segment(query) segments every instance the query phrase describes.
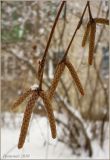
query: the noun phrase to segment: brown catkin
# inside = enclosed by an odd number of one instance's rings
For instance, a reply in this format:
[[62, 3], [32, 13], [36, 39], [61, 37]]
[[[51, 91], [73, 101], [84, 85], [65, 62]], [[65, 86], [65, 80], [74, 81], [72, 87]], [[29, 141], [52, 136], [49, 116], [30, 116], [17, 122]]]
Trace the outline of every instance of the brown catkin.
[[81, 94], [82, 95], [84, 95], [84, 91], [82, 85], [78, 76], [73, 66], [69, 60], [67, 58], [65, 63], [70, 72], [73, 79], [77, 87]]
[[102, 24], [109, 25], [109, 20], [104, 18], [94, 18], [95, 22], [98, 23]]
[[89, 54], [88, 61], [89, 65], [92, 65], [93, 58], [94, 52], [95, 36], [96, 30], [96, 25], [95, 21], [92, 21], [91, 24], [90, 36], [89, 43]]
[[88, 22], [86, 29], [84, 33], [83, 39], [82, 42], [82, 47], [84, 47], [87, 41], [88, 35], [89, 37], [90, 27], [90, 23]]
[[32, 96], [28, 102], [27, 106], [24, 113], [23, 122], [21, 128], [20, 137], [19, 138], [18, 147], [19, 149], [23, 147], [25, 140], [28, 128], [29, 124], [29, 123], [33, 109], [36, 99], [37, 101], [38, 95], [35, 90], [33, 94], [32, 95]]
[[33, 92], [31, 91], [33, 90], [29, 89], [19, 97], [13, 105], [11, 109], [13, 110], [17, 108], [26, 98], [27, 97]]
[[48, 96], [50, 100], [53, 98], [55, 90], [57, 86], [61, 76], [65, 68], [65, 66], [64, 62], [60, 62], [57, 66], [55, 73], [54, 78], [52, 81], [51, 85], [48, 91]]
[[50, 96], [49, 98], [48, 95], [43, 91], [40, 92], [40, 97], [41, 97], [45, 106], [45, 110], [46, 109], [49, 121], [51, 130], [52, 138], [56, 138], [56, 127], [55, 120], [52, 107], [50, 100]]

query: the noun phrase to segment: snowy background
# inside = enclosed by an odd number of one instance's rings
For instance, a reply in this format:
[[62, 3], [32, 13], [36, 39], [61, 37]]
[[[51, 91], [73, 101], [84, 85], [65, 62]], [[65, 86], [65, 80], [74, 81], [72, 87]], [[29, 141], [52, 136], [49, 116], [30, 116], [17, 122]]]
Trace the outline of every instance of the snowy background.
[[[81, 151], [81, 155], [74, 155], [71, 149], [66, 146], [67, 145], [61, 142], [57, 139], [53, 140], [51, 137], [49, 125], [47, 119], [47, 118], [34, 115], [32, 117], [30, 125], [29, 130], [24, 147], [20, 151], [17, 147], [17, 144], [19, 136], [20, 128], [23, 114], [16, 114], [5, 113], [5, 120], [6, 126], [1, 127], [1, 147], [2, 145], [1, 152], [1, 158], [6, 159], [20, 159], [18, 158], [27, 159], [49, 159], [47, 158], [54, 159], [75, 159], [73, 158], [81, 159], [85, 159], [85, 157], [89, 159], [109, 159], [109, 126], [108, 122], [105, 126], [106, 132], [104, 142], [104, 144], [102, 148], [100, 146], [100, 142], [98, 138], [96, 138], [92, 139], [91, 126], [90, 121], [88, 125], [85, 122], [85, 126], [89, 137], [90, 137], [92, 146], [93, 154], [91, 158], [87, 156], [88, 154], [87, 152]], [[57, 127], [57, 133], [59, 137], [63, 131], [59, 126], [58, 124]], [[57, 118], [58, 117], [62, 119], [66, 120], [66, 116], [65, 118], [64, 115], [60, 114], [55, 114]], [[13, 123], [13, 118], [15, 119], [14, 124]], [[97, 124], [98, 125], [100, 124], [100, 120]]]

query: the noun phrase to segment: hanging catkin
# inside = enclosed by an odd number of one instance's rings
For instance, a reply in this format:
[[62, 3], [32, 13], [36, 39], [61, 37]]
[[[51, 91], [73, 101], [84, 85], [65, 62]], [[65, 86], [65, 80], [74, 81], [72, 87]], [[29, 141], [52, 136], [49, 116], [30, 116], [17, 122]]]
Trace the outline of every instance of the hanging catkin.
[[26, 98], [27, 97], [33, 92], [31, 91], [33, 90], [29, 89], [19, 97], [13, 105], [11, 109], [13, 110], [17, 108]]
[[46, 109], [49, 121], [51, 130], [52, 138], [56, 138], [56, 127], [55, 120], [53, 112], [52, 107], [50, 100], [50, 96], [49, 98], [48, 95], [43, 91], [40, 92], [40, 97], [41, 97], [45, 106], [45, 110]]
[[19, 149], [22, 148], [25, 141], [26, 136], [29, 124], [29, 123], [33, 109], [36, 99], [37, 101], [38, 95], [36, 92], [36, 90], [32, 95], [32, 96], [28, 102], [27, 106], [24, 113], [23, 122], [21, 128], [21, 130], [19, 140], [18, 147]]
[[95, 21], [92, 21], [90, 27], [91, 25], [90, 33], [89, 46], [89, 54], [88, 61], [89, 65], [92, 65], [93, 58], [94, 52], [95, 36], [96, 30], [96, 25]]
[[97, 23], [108, 25], [109, 25], [109, 20], [104, 18], [94, 18], [94, 21]]
[[90, 28], [90, 24], [89, 21], [86, 27], [86, 30], [85, 30], [82, 42], [82, 47], [84, 47], [87, 41], [88, 35], [89, 37]]
[[60, 79], [62, 73], [63, 73], [65, 66], [64, 62], [62, 62], [58, 64], [55, 72], [54, 79], [53, 79], [50, 87], [48, 92], [48, 96], [50, 100], [53, 98], [55, 90], [57, 86]]
[[67, 58], [65, 63], [70, 72], [73, 79], [78, 89], [82, 96], [83, 94], [84, 96], [84, 91], [82, 85], [78, 76], [73, 66], [69, 60]]

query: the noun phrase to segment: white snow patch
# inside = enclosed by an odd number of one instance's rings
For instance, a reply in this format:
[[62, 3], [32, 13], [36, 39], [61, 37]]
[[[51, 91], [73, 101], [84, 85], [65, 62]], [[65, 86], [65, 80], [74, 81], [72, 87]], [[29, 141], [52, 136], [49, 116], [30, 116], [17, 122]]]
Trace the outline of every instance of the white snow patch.
[[38, 88], [38, 84], [35, 84], [31, 86], [31, 90], [36, 90]]
[[[49, 125], [48, 121], [46, 117], [41, 117], [38, 115], [33, 115], [30, 124], [29, 129], [24, 146], [20, 151], [17, 147], [20, 132], [20, 128], [22, 121], [23, 114], [14, 114], [14, 117], [12, 118], [11, 119], [12, 115], [11, 113], [6, 113], [5, 118], [8, 124], [9, 121], [9, 125], [1, 127], [1, 159], [69, 159], [94, 159], [98, 158], [103, 159], [109, 159], [109, 134], [108, 130], [109, 126], [107, 129], [107, 134], [105, 135], [105, 139], [103, 148], [101, 148], [97, 138], [91, 141], [92, 145], [93, 152], [93, 156], [91, 158], [86, 155], [88, 154], [82, 151], [82, 155], [78, 156], [73, 154], [70, 148], [69, 148], [64, 144], [58, 141], [58, 139], [52, 139]], [[13, 118], [15, 118], [15, 123], [17, 127], [12, 128]], [[65, 115], [61, 115], [61, 113], [59, 114], [60, 118], [65, 119], [66, 119]], [[58, 125], [57, 130], [58, 134], [61, 129]], [[11, 128], [9, 126], [10, 124]], [[57, 114], [56, 112], [55, 115]]]
[[48, 74], [50, 79], [53, 79], [54, 75], [53, 74], [53, 67], [51, 59], [49, 62], [49, 67]]
[[44, 32], [44, 28], [40, 28], [39, 30], [40, 34], [43, 34]]

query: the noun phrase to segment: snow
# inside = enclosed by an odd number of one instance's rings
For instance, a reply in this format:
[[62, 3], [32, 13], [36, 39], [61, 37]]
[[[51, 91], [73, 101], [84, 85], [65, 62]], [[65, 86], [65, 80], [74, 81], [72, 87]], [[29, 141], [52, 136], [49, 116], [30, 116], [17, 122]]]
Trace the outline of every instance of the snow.
[[19, 50], [19, 54], [16, 53], [16, 49], [14, 47], [12, 50], [13, 54], [19, 58], [23, 58], [24, 55], [22, 50]]
[[48, 75], [50, 79], [53, 79], [54, 78], [53, 71], [53, 65], [51, 59], [49, 62], [49, 66]]
[[[104, 149], [101, 149], [101, 148], [97, 141], [95, 139], [92, 143], [92, 147], [94, 147], [94, 157], [100, 159], [98, 158], [102, 159], [106, 159], [110, 157], [108, 157], [109, 151], [108, 153], [109, 148], [108, 147], [110, 146], [105, 146]], [[109, 139], [108, 138], [108, 140], [109, 140]], [[107, 143], [106, 142], [106, 144], [107, 144]]]
[[40, 34], [43, 34], [45, 30], [43, 29], [45, 28], [40, 28], [39, 31]]
[[76, 109], [74, 108], [76, 107], [73, 107], [68, 103], [66, 98], [64, 99], [60, 94], [60, 99], [63, 100], [63, 101], [68, 109], [68, 110], [72, 111], [70, 112], [72, 113], [77, 117], [83, 122], [82, 116], [81, 116], [80, 112]]
[[[97, 139], [93, 139], [92, 142], [93, 154], [92, 158], [88, 157], [87, 158], [87, 154], [83, 152], [81, 156], [74, 155], [71, 150], [70, 148], [69, 148], [64, 144], [58, 141], [58, 139], [52, 139], [51, 136], [50, 129], [47, 118], [36, 115], [33, 114], [32, 118], [30, 123], [29, 130], [23, 149], [18, 150], [17, 146], [22, 118], [23, 114], [7, 113], [5, 113], [5, 125], [2, 126], [1, 131], [1, 158], [4, 159], [77, 159], [88, 159], [86, 158], [93, 159], [97, 159], [95, 158], [102, 159], [109, 159], [109, 138], [108, 131], [104, 142], [104, 146], [102, 149]], [[59, 116], [62, 120], [67, 118], [63, 115], [60, 112]], [[61, 127], [60, 129], [58, 125], [57, 127], [57, 131], [59, 136], [59, 130], [61, 133]], [[13, 125], [13, 121], [12, 119], [16, 120], [14, 122], [14, 127]], [[58, 116], [56, 112], [54, 116]], [[88, 134], [91, 131], [89, 130]], [[110, 125], [105, 125], [108, 126]]]
[[38, 84], [34, 84], [31, 86], [31, 90], [37, 90], [38, 86]]

